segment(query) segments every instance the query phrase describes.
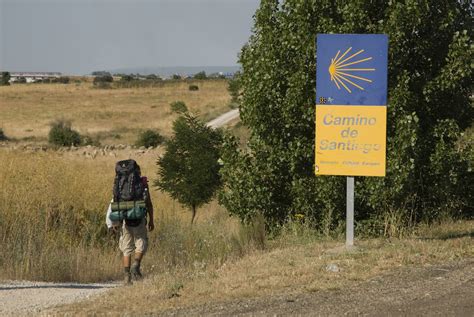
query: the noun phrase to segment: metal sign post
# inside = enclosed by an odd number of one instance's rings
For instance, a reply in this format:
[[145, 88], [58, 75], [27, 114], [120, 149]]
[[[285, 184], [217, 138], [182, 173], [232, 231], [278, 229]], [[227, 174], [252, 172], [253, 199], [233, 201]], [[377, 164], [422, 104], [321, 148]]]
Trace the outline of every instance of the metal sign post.
[[354, 244], [354, 176], [369, 176], [384, 177], [386, 172], [386, 137], [388, 36], [383, 34], [318, 34], [317, 41], [316, 88], [315, 175], [339, 175], [347, 177], [346, 196], [346, 247], [351, 248]]
[[354, 177], [347, 177], [346, 196], [346, 247], [352, 247], [354, 244]]

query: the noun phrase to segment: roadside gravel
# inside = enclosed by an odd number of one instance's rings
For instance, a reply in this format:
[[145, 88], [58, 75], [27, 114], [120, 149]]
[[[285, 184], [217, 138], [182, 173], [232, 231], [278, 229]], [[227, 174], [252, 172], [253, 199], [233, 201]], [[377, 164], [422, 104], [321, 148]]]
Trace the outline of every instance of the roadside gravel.
[[119, 285], [113, 282], [109, 283], [77, 284], [79, 283], [56, 283], [23, 281], [0, 281], [0, 316], [26, 316], [39, 314], [44, 310], [62, 304], [66, 304], [83, 300], [93, 297]]

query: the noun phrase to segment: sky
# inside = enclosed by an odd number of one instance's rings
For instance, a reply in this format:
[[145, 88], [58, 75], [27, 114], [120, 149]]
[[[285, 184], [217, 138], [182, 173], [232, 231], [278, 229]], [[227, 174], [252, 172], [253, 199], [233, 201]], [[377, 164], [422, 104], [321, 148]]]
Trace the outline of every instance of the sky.
[[259, 4], [259, 0], [0, 0], [0, 70], [15, 71], [54, 71], [69, 74], [86, 74], [98, 70], [109, 70], [121, 68], [157, 66], [237, 66], [238, 53], [250, 36], [253, 23], [253, 16]]

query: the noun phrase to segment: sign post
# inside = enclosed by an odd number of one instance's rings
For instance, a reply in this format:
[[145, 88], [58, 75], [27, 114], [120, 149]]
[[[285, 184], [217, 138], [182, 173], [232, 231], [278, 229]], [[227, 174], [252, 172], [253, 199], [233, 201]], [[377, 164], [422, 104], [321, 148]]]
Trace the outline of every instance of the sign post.
[[354, 176], [385, 176], [386, 148], [387, 61], [388, 51], [388, 37], [383, 34], [318, 34], [317, 40], [316, 116], [315, 175], [336, 175], [347, 176], [346, 244], [349, 247], [353, 245], [354, 229]]

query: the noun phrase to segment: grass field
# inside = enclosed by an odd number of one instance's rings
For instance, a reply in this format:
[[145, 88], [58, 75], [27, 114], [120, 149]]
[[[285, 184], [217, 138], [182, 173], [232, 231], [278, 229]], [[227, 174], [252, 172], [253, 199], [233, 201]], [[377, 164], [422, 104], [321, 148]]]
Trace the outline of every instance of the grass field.
[[[340, 252], [344, 239], [341, 231], [325, 236], [300, 219], [291, 221], [282, 227], [279, 235], [267, 236], [261, 220], [252, 225], [243, 225], [215, 201], [198, 209], [196, 225], [190, 226], [191, 213], [169, 197], [152, 187], [152, 198], [155, 208], [156, 230], [149, 235], [150, 249], [143, 262], [143, 270], [148, 279], [131, 287], [117, 289], [100, 298], [64, 308], [61, 313], [107, 313], [111, 311], [134, 314], [155, 313], [177, 306], [188, 306], [208, 301], [217, 301], [285, 292], [310, 292], [322, 289], [340, 288], [400, 266], [427, 265], [474, 256], [473, 221], [453, 222], [418, 227], [403, 239], [375, 239], [357, 240], [358, 249], [354, 252]], [[105, 225], [105, 211], [111, 197], [115, 162], [122, 159], [135, 158], [152, 183], [156, 178], [156, 160], [164, 149], [160, 148], [139, 155], [133, 151], [117, 150], [114, 156], [106, 155], [92, 158], [51, 149], [31, 153], [0, 146], [0, 248], [8, 251], [6, 256], [0, 257], [0, 279], [16, 279], [88, 282], [118, 280], [122, 277], [120, 252], [117, 247], [117, 236], [108, 234]], [[189, 92], [187, 82], [172, 82], [162, 87], [100, 90], [91, 88], [90, 83], [62, 85], [17, 85], [0, 88], [0, 125], [7, 136], [20, 139], [34, 136], [45, 143], [50, 122], [58, 118], [72, 119], [74, 127], [84, 134], [102, 136], [102, 143], [132, 143], [139, 129], [154, 128], [169, 137], [173, 118], [169, 105], [172, 101], [183, 100], [193, 112], [199, 111], [204, 121], [228, 110], [228, 94], [226, 81], [202, 81], [198, 92]], [[245, 142], [248, 138], [248, 130], [238, 123], [233, 130]], [[336, 264], [341, 271], [334, 275], [325, 269], [328, 264]], [[133, 128], [123, 126], [131, 122], [137, 125]], [[114, 139], [113, 134], [119, 134], [121, 139]]]
[[[50, 123], [58, 119], [71, 120], [74, 128], [82, 134], [100, 138], [101, 142], [105, 144], [130, 144], [135, 142], [137, 135], [141, 129], [155, 129], [165, 136], [169, 136], [172, 122], [176, 115], [170, 111], [170, 103], [179, 100], [184, 101], [191, 112], [197, 113], [202, 120], [207, 121], [229, 110], [229, 97], [226, 80], [206, 80], [204, 81], [180, 81], [166, 82], [157, 87], [145, 88], [95, 89], [90, 82], [67, 84], [22, 84], [0, 87], [0, 127], [8, 137], [18, 139], [33, 139], [39, 141], [46, 141], [50, 127]], [[189, 91], [188, 86], [194, 84], [199, 87], [199, 91]]]

